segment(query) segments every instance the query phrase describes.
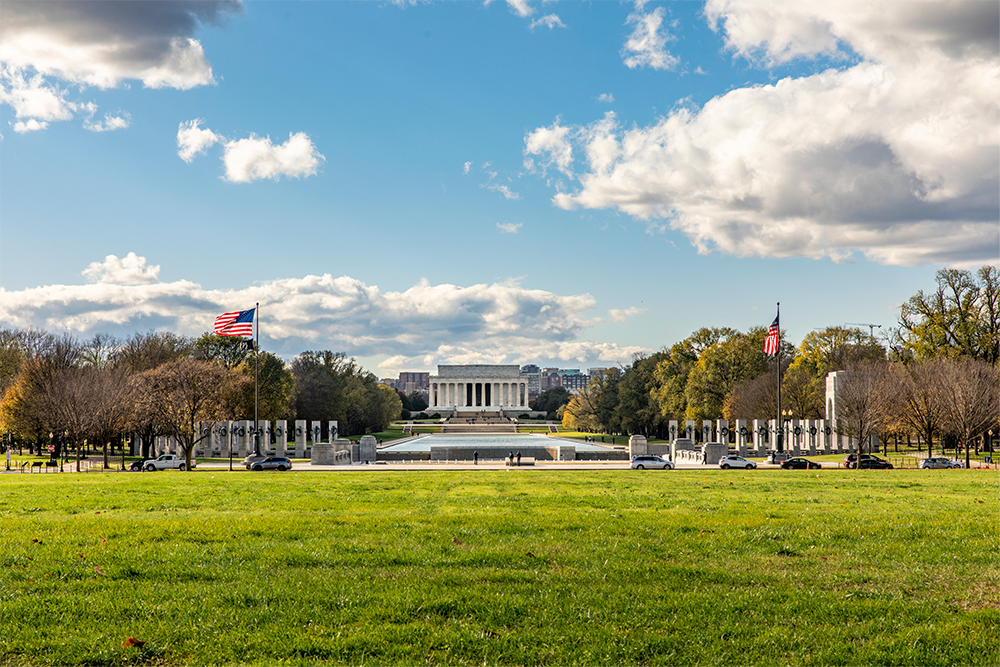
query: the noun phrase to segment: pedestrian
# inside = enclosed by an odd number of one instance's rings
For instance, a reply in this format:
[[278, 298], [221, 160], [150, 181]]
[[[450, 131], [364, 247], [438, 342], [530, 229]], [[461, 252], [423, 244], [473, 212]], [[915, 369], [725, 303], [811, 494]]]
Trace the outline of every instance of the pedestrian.
[[478, 465], [478, 456], [479, 458], [478, 450], [475, 450], [474, 453], [474, 465]]
[[519, 468], [521, 459], [521, 454], [519, 450], [516, 454], [517, 464], [516, 464]]
[[509, 451], [509, 452], [507, 460], [507, 464], [508, 466], [513, 464], [513, 451]]

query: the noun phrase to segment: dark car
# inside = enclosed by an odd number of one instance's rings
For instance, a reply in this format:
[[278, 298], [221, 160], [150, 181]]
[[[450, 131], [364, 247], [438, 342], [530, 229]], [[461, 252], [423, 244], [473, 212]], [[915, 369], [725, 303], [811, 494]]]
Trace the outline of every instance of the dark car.
[[892, 464], [885, 460], [874, 456], [866, 456], [861, 457], [860, 466], [861, 469], [893, 469], [894, 467]]
[[[845, 456], [843, 463], [844, 467], [851, 469], [856, 467], [857, 454], [852, 453]], [[868, 459], [874, 458], [869, 454], [861, 454], [862, 462]], [[862, 466], [865, 467], [863, 462]]]
[[252, 463], [250, 467], [251, 471], [274, 470], [283, 471], [292, 469], [292, 464], [291, 460], [285, 457], [267, 457], [262, 460]]
[[822, 466], [818, 463], [802, 458], [791, 458], [781, 463], [780, 466], [783, 469], [820, 469]]
[[[860, 469], [894, 469], [893, 465], [887, 461], [876, 456], [862, 453], [860, 461]], [[858, 468], [856, 454], [850, 454], [845, 457], [844, 464], [846, 468], [853, 469]]]

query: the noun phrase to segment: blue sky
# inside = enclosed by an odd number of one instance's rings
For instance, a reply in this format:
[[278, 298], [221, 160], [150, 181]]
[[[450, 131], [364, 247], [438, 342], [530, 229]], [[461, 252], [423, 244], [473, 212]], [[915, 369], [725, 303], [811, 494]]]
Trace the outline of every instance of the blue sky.
[[262, 345], [288, 357], [308, 348], [345, 351], [381, 377], [447, 363], [535, 363], [567, 367], [608, 366], [672, 344], [701, 326], [766, 327], [781, 300], [783, 328], [794, 343], [814, 328], [850, 322], [894, 323], [900, 302], [931, 285], [937, 268], [997, 263], [1000, 125], [996, 2], [939, 3], [543, 2], [5, 2], [0, 9], [0, 317], [4, 326], [33, 326], [85, 336], [164, 328], [195, 336], [209, 329], [216, 314], [261, 303]]

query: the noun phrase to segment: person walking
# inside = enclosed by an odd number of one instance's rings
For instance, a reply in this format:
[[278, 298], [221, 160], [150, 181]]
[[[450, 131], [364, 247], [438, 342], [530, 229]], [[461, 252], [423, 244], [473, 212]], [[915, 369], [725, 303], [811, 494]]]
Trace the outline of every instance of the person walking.
[[478, 465], [478, 456], [479, 458], [478, 450], [475, 450], [473, 455], [474, 457], [474, 465]]
[[521, 454], [519, 450], [516, 454], [516, 460], [517, 462], [516, 464], [519, 468], [521, 459]]

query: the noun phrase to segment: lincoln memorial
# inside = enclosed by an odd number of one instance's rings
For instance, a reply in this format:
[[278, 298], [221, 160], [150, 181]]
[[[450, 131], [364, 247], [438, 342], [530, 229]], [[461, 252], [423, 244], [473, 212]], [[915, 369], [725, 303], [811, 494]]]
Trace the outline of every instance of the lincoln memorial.
[[506, 409], [528, 410], [527, 379], [520, 375], [520, 367], [516, 365], [438, 365], [438, 375], [429, 377], [429, 406], [427, 411], [442, 413], [501, 412]]

